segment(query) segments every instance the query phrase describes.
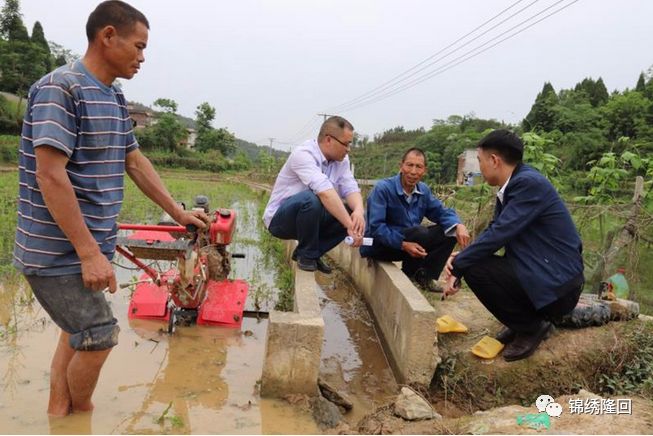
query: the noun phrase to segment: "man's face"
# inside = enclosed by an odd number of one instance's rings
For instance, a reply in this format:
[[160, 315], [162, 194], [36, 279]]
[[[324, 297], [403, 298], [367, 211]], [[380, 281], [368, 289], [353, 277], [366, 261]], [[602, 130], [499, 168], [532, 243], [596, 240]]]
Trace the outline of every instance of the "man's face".
[[424, 157], [419, 153], [410, 152], [400, 165], [400, 171], [403, 182], [410, 186], [415, 186], [423, 177], [426, 171], [426, 165]]
[[146, 26], [141, 22], [137, 22], [133, 27], [131, 32], [123, 31], [122, 33], [115, 30], [113, 36], [108, 40], [107, 61], [113, 71], [115, 77], [130, 79], [139, 71], [141, 63], [144, 63], [144, 51], [147, 46], [149, 32]]
[[325, 156], [327, 159], [337, 161], [343, 161], [350, 150], [353, 137], [353, 131], [344, 128], [340, 134], [327, 134], [325, 140], [329, 156]]
[[480, 148], [477, 148], [477, 156], [481, 173], [489, 185], [493, 186], [497, 186], [498, 182], [497, 179], [498, 157], [493, 153], [489, 150], [484, 150]]

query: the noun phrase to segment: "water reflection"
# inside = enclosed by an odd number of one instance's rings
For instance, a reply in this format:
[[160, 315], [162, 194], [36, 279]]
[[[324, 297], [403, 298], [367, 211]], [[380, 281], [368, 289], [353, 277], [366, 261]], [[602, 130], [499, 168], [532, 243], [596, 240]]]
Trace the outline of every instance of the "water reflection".
[[[65, 418], [49, 419], [45, 413], [49, 389], [49, 364], [58, 340], [59, 330], [48, 318], [21, 280], [12, 285], [0, 284], [0, 418], [2, 433], [25, 434], [134, 434], [204, 434], [319, 433], [309, 412], [283, 401], [261, 399], [257, 390], [262, 370], [267, 324], [267, 320], [244, 319], [241, 330], [200, 326], [178, 328], [173, 337], [163, 334], [164, 323], [126, 319], [130, 293], [124, 290], [107, 297], [122, 329], [118, 344], [111, 353], [102, 371], [94, 397], [95, 409], [92, 413], [76, 414]], [[355, 408], [347, 419], [352, 423], [395, 390], [395, 385], [375, 336], [372, 324], [362, 302], [342, 277], [318, 276], [325, 305], [324, 313], [326, 328], [324, 350], [323, 376], [354, 399]], [[253, 298], [248, 298], [247, 309], [267, 310], [273, 307], [276, 290], [273, 285], [275, 272], [268, 256], [261, 252], [257, 242], [260, 230], [257, 201], [240, 200], [232, 205], [238, 212], [238, 230], [230, 251], [247, 253], [246, 259], [235, 259], [233, 277], [242, 277], [250, 281], [250, 296], [259, 295], [258, 308]], [[118, 281], [123, 283], [130, 281], [134, 271], [118, 269]]]

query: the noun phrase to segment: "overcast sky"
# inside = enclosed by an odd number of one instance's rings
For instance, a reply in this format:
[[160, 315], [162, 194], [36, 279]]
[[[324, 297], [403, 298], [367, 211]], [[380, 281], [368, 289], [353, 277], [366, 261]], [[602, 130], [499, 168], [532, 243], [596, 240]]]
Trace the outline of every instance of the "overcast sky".
[[[206, 100], [217, 109], [215, 127], [226, 127], [240, 138], [266, 145], [273, 136], [276, 147], [287, 149], [288, 145], [316, 135], [321, 112], [337, 113], [349, 119], [359, 133], [371, 135], [401, 124], [407, 129], [431, 126], [433, 120], [473, 112], [480, 117], [516, 122], [525, 116], [544, 82], [549, 80], [557, 90], [570, 87], [585, 77], [603, 78], [609, 91], [634, 87], [639, 73], [653, 66], [653, 1], [645, 0], [559, 0], [523, 0], [457, 44], [430, 60], [438, 62], [398, 84], [405, 85], [458, 58], [462, 60], [566, 5], [571, 5], [510, 39], [415, 86], [379, 101], [339, 113], [337, 107], [376, 88], [435, 54], [513, 4], [517, 0], [361, 0], [284, 0], [266, 1], [244, 0], [220, 1], [198, 0], [133, 0], [129, 2], [147, 15], [151, 27], [145, 63], [137, 76], [123, 85], [128, 99], [149, 105], [160, 96], [178, 101], [180, 113], [194, 118], [195, 107]], [[35, 20], [42, 22], [46, 37], [81, 55], [86, 51], [85, 21], [98, 2], [73, 0], [21, 0], [21, 9], [30, 32]], [[439, 59], [526, 6], [519, 14], [445, 58]], [[557, 2], [555, 6], [477, 50], [465, 54]], [[373, 96], [383, 96], [395, 88], [386, 88]]]

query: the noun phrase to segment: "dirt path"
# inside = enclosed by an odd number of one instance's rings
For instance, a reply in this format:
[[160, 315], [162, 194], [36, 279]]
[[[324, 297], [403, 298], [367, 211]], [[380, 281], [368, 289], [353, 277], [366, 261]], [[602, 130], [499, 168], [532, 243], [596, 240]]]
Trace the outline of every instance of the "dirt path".
[[[554, 399], [563, 406], [563, 412], [559, 418], [539, 416], [543, 418], [540, 430], [529, 427], [528, 422], [532, 422], [533, 415], [539, 415], [536, 406], [527, 406], [511, 405], [456, 418], [445, 418], [441, 420], [420, 421], [410, 422], [394, 416], [391, 407], [379, 410], [374, 414], [366, 416], [355, 428], [348, 429], [349, 433], [358, 432], [362, 434], [535, 434], [543, 432], [557, 434], [650, 434], [653, 429], [653, 402], [637, 397], [601, 397], [586, 391], [582, 391], [575, 395], [566, 395]], [[601, 405], [601, 400], [631, 400], [631, 413], [613, 413], [591, 414], [584, 405], [596, 402]], [[581, 400], [583, 409], [576, 408], [571, 414], [570, 401], [575, 405]]]

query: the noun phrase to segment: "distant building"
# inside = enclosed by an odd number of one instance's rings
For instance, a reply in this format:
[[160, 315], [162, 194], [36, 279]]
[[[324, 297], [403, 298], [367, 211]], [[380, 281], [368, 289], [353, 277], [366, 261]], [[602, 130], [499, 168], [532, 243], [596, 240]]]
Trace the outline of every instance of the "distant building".
[[197, 133], [195, 129], [191, 128], [186, 129], [187, 133], [187, 137], [181, 141], [181, 144], [185, 146], [188, 150], [192, 150], [194, 148], [197, 137]]
[[151, 125], [155, 123], [153, 117], [153, 113], [145, 109], [142, 109], [132, 104], [128, 104], [127, 108], [132, 119], [133, 125], [135, 129], [142, 129]]
[[475, 185], [481, 183], [483, 179], [481, 175], [479, 163], [477, 157], [477, 149], [467, 149], [458, 156], [458, 162], [456, 182], [457, 185]]

